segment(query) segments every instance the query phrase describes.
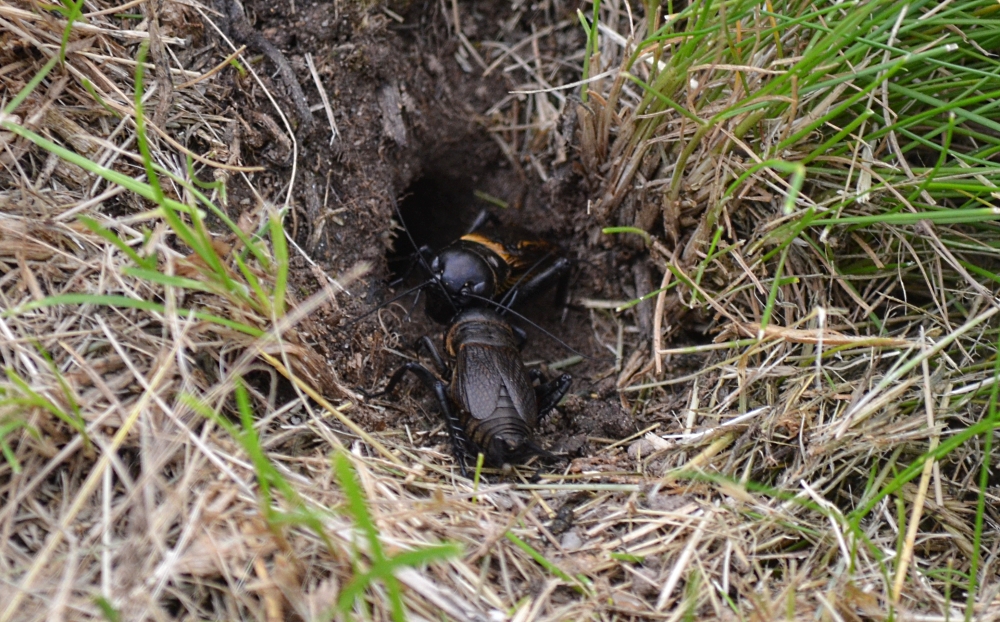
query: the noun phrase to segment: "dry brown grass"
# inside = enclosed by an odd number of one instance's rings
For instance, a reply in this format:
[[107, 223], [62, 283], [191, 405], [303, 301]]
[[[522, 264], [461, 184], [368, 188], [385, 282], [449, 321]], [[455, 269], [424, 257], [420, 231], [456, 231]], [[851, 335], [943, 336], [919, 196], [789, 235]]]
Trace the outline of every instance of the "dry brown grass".
[[[874, 279], [855, 288], [807, 247], [793, 245], [786, 260], [777, 314], [762, 331], [761, 316], [777, 260], [767, 256], [788, 182], [766, 171], [751, 177], [728, 204], [719, 199], [753, 157], [732, 155], [739, 117], [722, 124], [690, 153], [678, 177], [656, 148], [696, 132], [677, 114], [665, 113], [637, 140], [636, 91], [611, 72], [578, 111], [580, 133], [563, 133], [557, 122], [574, 102], [561, 95], [529, 94], [530, 106], [497, 103], [495, 136], [518, 167], [512, 144], [531, 145], [526, 175], [542, 175], [571, 156], [575, 135], [592, 186], [596, 221], [666, 232], [648, 245], [666, 285], [682, 274], [685, 287], [658, 296], [652, 349], [623, 352], [622, 399], [660, 427], [654, 432], [605, 447], [583, 470], [529, 482], [474, 485], [453, 473], [441, 456], [398, 435], [371, 435], [350, 422], [351, 392], [341, 387], [334, 407], [311, 388], [338, 384], [296, 333], [310, 308], [336, 302], [336, 286], [308, 301], [291, 300], [289, 317], [127, 273], [132, 259], [76, 220], [87, 215], [114, 231], [143, 257], [156, 257], [162, 274], [204, 279], [204, 266], [182, 246], [152, 204], [45, 151], [11, 132], [1, 132], [4, 188], [0, 194], [0, 350], [8, 377], [0, 383], [0, 427], [12, 458], [0, 464], [0, 620], [103, 618], [101, 598], [124, 619], [329, 619], [342, 588], [372, 566], [373, 552], [349, 510], [329, 457], [337, 451], [349, 458], [388, 556], [455, 541], [462, 555], [397, 572], [411, 619], [497, 620], [644, 619], [881, 619], [942, 620], [965, 616], [962, 571], [969, 571], [982, 445], [971, 439], [877, 502], [853, 531], [850, 514], [882, 492], [917, 457], [982, 419], [982, 388], [995, 380], [986, 350], [995, 339], [997, 301], [970, 278], [965, 281], [934, 229], [919, 240], [890, 226], [878, 231], [910, 244], [927, 281]], [[146, 174], [136, 146], [133, 98], [137, 43], [151, 38], [153, 59], [167, 58], [211, 14], [194, 4], [164, 2], [155, 27], [121, 30], [112, 2], [91, 1], [71, 32], [67, 57], [18, 110], [15, 122], [131, 178]], [[185, 157], [192, 154], [201, 175], [251, 188], [211, 98], [214, 68], [235, 52], [219, 49], [199, 72], [157, 62], [149, 67], [146, 110], [154, 162], [186, 179]], [[0, 5], [0, 80], [8, 102], [58, 52], [65, 21], [35, 3]], [[251, 388], [260, 445], [289, 489], [268, 501], [248, 448], [197, 406], [232, 414], [235, 380], [250, 373], [264, 379]], [[988, 495], [975, 619], [999, 618], [996, 512]], [[521, 65], [527, 90], [550, 88], [543, 60], [530, 41], [485, 57], [488, 66]], [[719, 345], [674, 350], [664, 346], [693, 309], [716, 315]], [[163, 312], [91, 303], [29, 306], [52, 296], [77, 293], [163, 302]], [[902, 298], [908, 286], [934, 297], [945, 288], [965, 288], [969, 302], [961, 318], [945, 303], [915, 306]], [[697, 286], [693, 279], [718, 222], [740, 248], [711, 263]], [[843, 247], [878, 264], [895, 244], [853, 236]], [[679, 356], [702, 356], [703, 370], [688, 378], [667, 378], [660, 366]], [[238, 217], [243, 232], [259, 231], [278, 209], [260, 200]], [[385, 583], [375, 581], [366, 592], [366, 617], [390, 619]], [[183, 315], [177, 309], [196, 308], [260, 330], [257, 336]], [[607, 37], [594, 74], [619, 65], [626, 40]], [[235, 235], [218, 235], [216, 249], [233, 276], [241, 245]], [[879, 334], [865, 316], [888, 301], [903, 308]], [[684, 387], [688, 408], [678, 413], [656, 410], [671, 385]], [[279, 374], [294, 378], [298, 397], [281, 407], [274, 399]], [[628, 13], [614, 4], [605, 14], [609, 30], [628, 33]], [[191, 154], [177, 138], [192, 130], [213, 150]], [[744, 70], [749, 88], [771, 67], [763, 52], [759, 68]], [[167, 196], [193, 204], [189, 189], [171, 183]], [[724, 79], [731, 68], [704, 70], [702, 84]], [[273, 285], [275, 271], [257, 263], [255, 276]], [[572, 509], [573, 524], [553, 520], [564, 506]], [[557, 22], [535, 36], [578, 25]], [[319, 518], [319, 532], [294, 516]], [[859, 156], [840, 165], [868, 167]]]

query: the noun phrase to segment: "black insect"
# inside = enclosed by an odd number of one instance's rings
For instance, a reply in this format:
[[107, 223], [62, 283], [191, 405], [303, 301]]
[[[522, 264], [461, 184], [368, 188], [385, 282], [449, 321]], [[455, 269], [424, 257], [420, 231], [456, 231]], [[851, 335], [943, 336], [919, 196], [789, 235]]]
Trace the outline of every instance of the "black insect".
[[465, 476], [465, 459], [470, 450], [483, 453], [486, 465], [498, 467], [522, 463], [532, 457], [549, 455], [534, 442], [533, 433], [540, 418], [554, 408], [570, 387], [571, 375], [564, 374], [552, 381], [535, 385], [541, 374], [527, 371], [521, 358], [514, 329], [497, 313], [489, 309], [473, 308], [461, 311], [450, 326], [445, 339], [446, 352], [455, 365], [450, 371], [427, 336], [422, 339], [440, 370], [440, 376], [416, 362], [408, 362], [395, 372], [381, 394], [390, 394], [408, 371], [416, 374], [434, 391], [445, 416], [456, 459]]
[[[416, 251], [410, 257], [411, 269], [419, 267], [427, 280], [393, 298], [392, 302], [415, 291], [427, 290], [426, 310], [429, 317], [440, 324], [449, 324], [461, 310], [474, 307], [491, 307], [507, 309], [557, 284], [557, 300], [564, 302], [571, 264], [559, 247], [519, 228], [501, 226], [493, 215], [483, 211], [465, 235], [436, 252], [429, 246], [418, 246], [411, 235], [397, 206], [396, 211], [407, 237]], [[382, 306], [369, 311], [352, 322], [357, 322]], [[408, 278], [409, 270], [400, 281]]]
[[567, 531], [573, 526], [575, 518], [575, 512], [572, 503], [568, 502], [562, 505], [549, 524], [548, 529], [554, 535], [559, 535]]
[[427, 289], [426, 312], [435, 321], [446, 325], [461, 309], [486, 306], [489, 300], [506, 308], [513, 307], [516, 303], [530, 298], [553, 285], [558, 284], [556, 295], [558, 301], [564, 301], [570, 268], [570, 263], [557, 246], [520, 229], [500, 226], [484, 227], [474, 225], [474, 230], [435, 253], [425, 246], [418, 251], [430, 275], [429, 284], [436, 285]]

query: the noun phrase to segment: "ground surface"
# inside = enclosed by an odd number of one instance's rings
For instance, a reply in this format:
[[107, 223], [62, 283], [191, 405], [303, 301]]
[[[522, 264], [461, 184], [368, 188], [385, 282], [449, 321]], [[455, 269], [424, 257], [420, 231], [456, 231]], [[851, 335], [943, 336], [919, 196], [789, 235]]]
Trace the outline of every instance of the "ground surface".
[[[437, 2], [410, 2], [402, 13], [320, 2], [296, 4], [294, 13], [263, 1], [246, 5], [257, 29], [300, 65], [297, 75], [310, 102], [321, 100], [300, 59], [311, 53], [331, 99], [339, 135], [330, 145], [330, 128], [321, 111], [314, 113], [312, 130], [299, 131], [302, 168], [296, 218], [291, 222], [297, 239], [331, 276], [340, 274], [362, 261], [373, 268], [352, 290], [354, 295], [339, 314], [317, 313], [315, 324], [325, 332], [315, 341], [345, 384], [375, 391], [402, 360], [381, 351], [387, 344], [409, 352], [420, 335], [429, 334], [440, 344], [443, 330], [417, 311], [408, 317], [412, 296], [390, 309], [383, 325], [372, 319], [353, 325], [349, 322], [395, 294], [387, 285], [400, 267], [387, 264], [394, 256], [408, 263], [410, 246], [399, 227], [392, 199], [399, 196], [404, 219], [417, 242], [439, 248], [460, 236], [481, 210], [490, 209], [505, 223], [558, 243], [573, 261], [572, 298], [626, 301], [636, 296], [636, 274], [649, 270], [636, 253], [601, 240], [598, 223], [586, 215], [586, 184], [577, 166], [574, 119], [559, 117], [549, 133], [559, 133], [560, 154], [549, 151], [550, 136], [535, 134], [536, 146], [516, 144], [528, 134], [497, 131], [516, 116], [517, 99], [507, 95], [519, 85], [499, 68], [484, 77], [482, 68], [455, 59], [466, 51], [453, 33], [452, 18]], [[616, 440], [637, 432], [651, 421], [625, 412], [617, 394], [614, 351], [633, 352], [640, 343], [636, 320], [626, 317], [630, 330], [620, 345], [607, 309], [595, 313], [578, 302], [562, 314], [550, 292], [522, 308], [528, 317], [579, 352], [600, 360], [574, 365], [572, 416], [555, 416], [540, 435], [555, 450], [582, 457], [595, 451], [588, 438]], [[464, 35], [512, 46], [540, 27], [575, 18], [575, 8], [559, 3], [536, 9], [502, 3], [461, 3], [459, 13]], [[407, 408], [360, 409], [365, 425], [373, 429], [434, 426], [438, 408], [428, 395], [420, 415]], [[530, 336], [524, 359], [535, 364], [563, 360], [574, 354], [522, 321]], [[567, 57], [583, 45], [582, 33], [563, 27], [556, 36], [540, 37], [538, 53], [551, 58]], [[267, 184], [280, 194], [292, 169], [271, 167]], [[296, 272], [301, 291], [314, 291], [318, 284], [307, 272]], [[640, 346], [647, 348], [651, 302], [643, 305], [647, 329]], [[557, 80], [571, 82], [578, 69], [567, 65]], [[239, 104], [263, 110], [270, 106], [262, 97]], [[507, 203], [504, 209], [475, 196], [478, 191]], [[644, 292], [653, 289], [648, 274], [638, 281]]]
[[[818, 2], [626, 3], [577, 6], [563, 2], [246, 2], [88, 1], [77, 4], [0, 3], [0, 360], [0, 622], [17, 619], [404, 619], [508, 620], [627, 619], [998, 619], [1000, 524], [990, 463], [1000, 417], [995, 404], [997, 334], [995, 189], [1000, 186], [1000, 117], [995, 4], [965, 0], [946, 3]], [[471, 482], [456, 470], [436, 401], [426, 387], [410, 380], [391, 398], [368, 399], [426, 336], [439, 344], [442, 331], [409, 296], [379, 307], [407, 287], [408, 239], [438, 247], [457, 237], [486, 206], [504, 222], [559, 244], [573, 265], [568, 309], [543, 295], [523, 306], [529, 338], [521, 356], [533, 369], [574, 374], [571, 394], [536, 432], [543, 445], [569, 460]]]

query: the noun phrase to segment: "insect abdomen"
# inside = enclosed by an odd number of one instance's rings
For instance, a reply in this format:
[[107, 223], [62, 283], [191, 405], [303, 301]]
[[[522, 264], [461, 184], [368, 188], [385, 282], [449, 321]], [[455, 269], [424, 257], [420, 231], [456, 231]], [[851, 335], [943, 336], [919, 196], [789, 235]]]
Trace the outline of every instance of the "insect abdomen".
[[524, 418], [517, 410], [505, 387], [501, 386], [496, 408], [491, 414], [484, 418], [477, 418], [466, 413], [466, 419], [463, 423], [470, 439], [481, 445], [491, 437], [500, 435], [515, 438], [528, 438], [528, 427]]
[[525, 452], [530, 440], [530, 433], [524, 417], [519, 413], [505, 387], [501, 386], [495, 410], [487, 417], [479, 419], [464, 412], [466, 419], [464, 425], [467, 436], [483, 453], [487, 464], [498, 466], [520, 459]]

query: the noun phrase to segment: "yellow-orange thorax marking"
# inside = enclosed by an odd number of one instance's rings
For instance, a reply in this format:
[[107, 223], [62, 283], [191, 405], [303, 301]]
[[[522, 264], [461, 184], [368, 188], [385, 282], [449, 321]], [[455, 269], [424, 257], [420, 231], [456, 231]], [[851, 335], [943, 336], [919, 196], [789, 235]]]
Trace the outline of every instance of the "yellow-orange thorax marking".
[[546, 253], [551, 253], [551, 244], [540, 240], [527, 240], [517, 241], [517, 249], [512, 249], [503, 243], [477, 233], [472, 233], [462, 236], [461, 240], [482, 246], [496, 254], [505, 264], [504, 271], [506, 278], [497, 283], [500, 293], [505, 292], [523, 280], [526, 275], [518, 270], [529, 269], [539, 257], [531, 251]]
[[510, 261], [510, 256], [503, 244], [480, 234], [473, 233], [462, 236], [462, 240], [481, 245], [489, 249], [495, 253], [506, 262]]

